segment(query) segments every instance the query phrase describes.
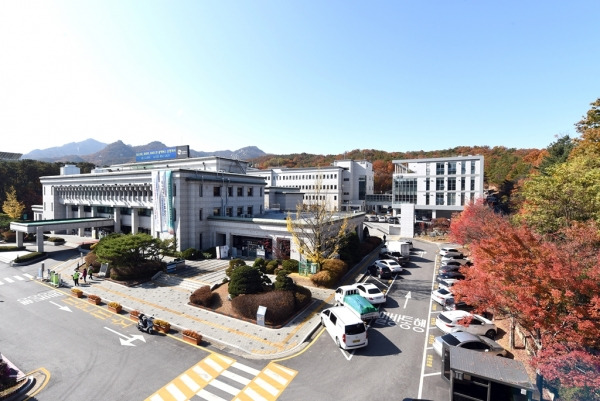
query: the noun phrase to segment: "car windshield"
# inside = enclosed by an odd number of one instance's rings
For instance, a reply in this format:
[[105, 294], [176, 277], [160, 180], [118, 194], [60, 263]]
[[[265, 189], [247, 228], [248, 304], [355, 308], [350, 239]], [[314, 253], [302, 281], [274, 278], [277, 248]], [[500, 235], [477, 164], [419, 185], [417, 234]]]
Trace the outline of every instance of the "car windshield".
[[437, 291], [439, 292], [438, 293], [442, 295], [446, 295], [451, 293], [447, 290], [445, 289], [441, 289]]
[[347, 325], [346, 328], [346, 334], [349, 335], [355, 335], [363, 333], [366, 329], [363, 323], [355, 323], [357, 324]]
[[442, 336], [442, 340], [448, 344], [452, 346], [456, 346], [457, 345], [460, 343], [454, 335], [450, 334], [445, 334], [447, 335]]
[[378, 294], [380, 293], [379, 289], [375, 288], [370, 288], [369, 290], [368, 288], [368, 293], [371, 294]]
[[442, 314], [439, 315], [439, 319], [446, 323], [450, 323], [452, 322], [451, 319], [449, 319], [446, 315], [442, 313]]
[[396, 262], [394, 261], [390, 261], [387, 263], [391, 266], [398, 266], [400, 265]]

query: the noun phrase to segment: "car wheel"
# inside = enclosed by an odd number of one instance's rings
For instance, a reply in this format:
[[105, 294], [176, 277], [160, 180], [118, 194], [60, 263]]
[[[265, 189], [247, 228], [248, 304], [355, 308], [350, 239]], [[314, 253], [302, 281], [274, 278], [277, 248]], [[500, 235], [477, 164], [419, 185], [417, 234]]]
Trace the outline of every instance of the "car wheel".
[[340, 343], [339, 338], [336, 337], [336, 343], [339, 348], [341, 348], [341, 344]]
[[495, 340], [496, 334], [497, 333], [493, 330], [488, 330], [485, 334], [485, 336], [493, 340]]

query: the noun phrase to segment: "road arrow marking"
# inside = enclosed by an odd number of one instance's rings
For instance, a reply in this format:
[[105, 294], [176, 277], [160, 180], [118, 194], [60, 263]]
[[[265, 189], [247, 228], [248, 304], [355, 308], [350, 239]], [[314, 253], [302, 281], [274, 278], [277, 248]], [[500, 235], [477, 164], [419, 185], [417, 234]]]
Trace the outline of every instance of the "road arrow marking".
[[144, 342], [145, 344], [145, 338], [141, 335], [133, 335], [129, 337], [110, 328], [106, 327], [103, 327], [106, 329], [120, 336], [125, 338], [126, 340], [121, 339], [123, 338], [119, 338], [121, 345], [131, 346], [135, 346], [136, 345], [131, 343], [136, 340], [140, 340]]
[[59, 307], [59, 309], [70, 312], [72, 312], [68, 306], [61, 306], [61, 305], [54, 302], [52, 301], [48, 301], [51, 303]]
[[404, 310], [406, 308], [408, 301], [411, 297], [411, 293], [410, 291], [406, 294], [405, 298], [406, 298], [404, 306]]

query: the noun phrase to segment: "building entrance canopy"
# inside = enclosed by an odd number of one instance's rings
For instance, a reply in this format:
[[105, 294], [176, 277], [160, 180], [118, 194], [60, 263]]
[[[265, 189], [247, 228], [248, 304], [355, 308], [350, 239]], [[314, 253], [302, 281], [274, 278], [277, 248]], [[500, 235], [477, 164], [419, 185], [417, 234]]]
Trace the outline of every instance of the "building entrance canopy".
[[17, 246], [23, 246], [23, 233], [36, 233], [36, 244], [38, 248], [38, 252], [43, 252], [43, 233], [46, 231], [65, 231], [69, 230], [91, 228], [108, 226], [113, 227], [115, 221], [111, 218], [101, 218], [79, 218], [71, 219], [49, 220], [41, 220], [25, 222], [10, 222], [10, 229], [15, 231], [17, 234]]

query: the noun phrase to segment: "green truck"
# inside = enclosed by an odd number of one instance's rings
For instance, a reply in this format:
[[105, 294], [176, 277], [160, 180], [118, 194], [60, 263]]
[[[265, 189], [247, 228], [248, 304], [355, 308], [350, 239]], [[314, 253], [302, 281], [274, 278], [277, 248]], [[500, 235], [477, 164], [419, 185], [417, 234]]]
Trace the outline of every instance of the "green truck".
[[355, 286], [347, 285], [349, 286], [342, 286], [337, 289], [335, 293], [335, 300], [336, 306], [339, 305], [345, 306], [358, 316], [364, 321], [374, 319], [379, 317], [379, 312], [377, 308], [373, 306], [370, 302], [360, 295], [359, 294]]

